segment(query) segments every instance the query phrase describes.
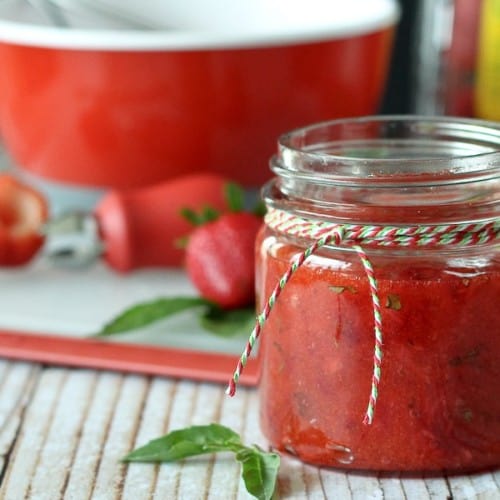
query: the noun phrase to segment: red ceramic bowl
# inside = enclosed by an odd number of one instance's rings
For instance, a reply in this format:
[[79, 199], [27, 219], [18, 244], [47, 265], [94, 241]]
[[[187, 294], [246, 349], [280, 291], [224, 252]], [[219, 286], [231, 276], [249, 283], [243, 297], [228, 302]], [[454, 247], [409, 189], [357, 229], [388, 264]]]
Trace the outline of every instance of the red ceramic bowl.
[[399, 15], [396, 0], [325, 0], [260, 2], [191, 0], [159, 3], [165, 9], [160, 15], [174, 24], [173, 29], [138, 30], [57, 28], [28, 13], [29, 6], [14, 10], [4, 6], [0, 12], [0, 132], [5, 146], [17, 165], [36, 177], [79, 186], [122, 188], [150, 184], [198, 170], [220, 172], [248, 186], [257, 186], [269, 177], [268, 159], [274, 151], [276, 138], [282, 133], [301, 125], [339, 117], [376, 113], [386, 78], [394, 25]]

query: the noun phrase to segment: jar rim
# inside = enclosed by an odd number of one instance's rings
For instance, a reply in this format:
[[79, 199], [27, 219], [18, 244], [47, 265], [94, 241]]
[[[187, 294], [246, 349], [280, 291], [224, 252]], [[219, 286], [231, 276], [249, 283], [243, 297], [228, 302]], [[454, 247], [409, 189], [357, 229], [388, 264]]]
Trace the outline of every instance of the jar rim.
[[299, 178], [316, 182], [324, 181], [346, 183], [358, 183], [369, 178], [371, 182], [400, 182], [411, 179], [413, 183], [426, 173], [425, 183], [435, 184], [461, 182], [470, 176], [476, 180], [500, 177], [500, 123], [474, 119], [437, 116], [407, 115], [375, 115], [362, 117], [337, 119], [318, 123], [295, 129], [281, 135], [278, 139], [278, 152], [271, 160], [271, 170], [279, 176]]

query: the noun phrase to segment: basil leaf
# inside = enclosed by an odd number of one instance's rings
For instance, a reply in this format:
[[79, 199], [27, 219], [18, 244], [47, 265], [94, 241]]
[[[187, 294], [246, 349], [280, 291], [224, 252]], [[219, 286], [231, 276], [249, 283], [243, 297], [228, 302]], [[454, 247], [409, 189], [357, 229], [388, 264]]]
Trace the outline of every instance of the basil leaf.
[[128, 331], [142, 327], [164, 318], [189, 309], [202, 306], [207, 307], [214, 307], [212, 302], [199, 297], [174, 297], [170, 298], [162, 298], [149, 302], [142, 303], [129, 308], [106, 324], [95, 336], [107, 336]]
[[243, 448], [240, 438], [237, 433], [226, 427], [219, 424], [210, 424], [205, 426], [193, 426], [183, 429], [173, 431], [162, 437], [151, 441], [145, 445], [129, 453], [123, 460], [131, 462], [167, 462], [179, 460], [187, 457], [222, 451], [232, 451], [236, 452]]
[[242, 333], [247, 333], [251, 332], [255, 324], [256, 319], [255, 308], [247, 308], [224, 310], [215, 306], [208, 309], [205, 314], [200, 315], [200, 325], [209, 332], [222, 337], [228, 337], [235, 336]]
[[271, 500], [274, 495], [280, 462], [280, 457], [275, 453], [266, 453], [257, 446], [247, 447], [242, 444], [239, 435], [227, 427], [217, 424], [210, 424], [203, 426], [194, 426], [173, 431], [162, 437], [154, 440], [126, 455], [122, 460], [126, 462], [170, 462], [183, 459], [188, 457], [217, 452], [228, 451], [234, 452], [238, 461], [242, 464], [242, 477], [248, 492], [260, 500]]
[[242, 463], [242, 475], [247, 491], [260, 500], [270, 500], [273, 496], [276, 486], [277, 477], [280, 464], [280, 457], [275, 453], [266, 453], [255, 446], [251, 448], [244, 448], [237, 452], [236, 459]]

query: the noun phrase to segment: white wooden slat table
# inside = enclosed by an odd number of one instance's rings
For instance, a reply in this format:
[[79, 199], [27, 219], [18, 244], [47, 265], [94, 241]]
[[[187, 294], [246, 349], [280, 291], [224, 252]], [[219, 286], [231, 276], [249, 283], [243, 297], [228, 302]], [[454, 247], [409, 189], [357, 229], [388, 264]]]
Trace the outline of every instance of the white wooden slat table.
[[[174, 379], [80, 369], [68, 369], [0, 359], [0, 500], [110, 499], [188, 499], [249, 499], [241, 480], [239, 468], [230, 456], [222, 454], [156, 466], [148, 464], [122, 464], [119, 459], [130, 450], [173, 429], [195, 424], [218, 422], [231, 427], [242, 435], [244, 442], [267, 446], [258, 426], [258, 406], [256, 390], [241, 388], [235, 398], [226, 398], [223, 386]], [[284, 456], [280, 470], [278, 496], [284, 499], [402, 499], [415, 500], [438, 499], [472, 499], [491, 500], [500, 499], [500, 470], [468, 476], [404, 479], [391, 474], [368, 475], [316, 468]]]

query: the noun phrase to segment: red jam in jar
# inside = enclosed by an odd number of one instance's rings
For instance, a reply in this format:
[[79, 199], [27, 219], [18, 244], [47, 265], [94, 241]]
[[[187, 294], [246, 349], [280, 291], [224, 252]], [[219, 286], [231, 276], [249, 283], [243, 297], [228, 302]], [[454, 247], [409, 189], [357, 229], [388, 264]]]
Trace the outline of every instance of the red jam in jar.
[[370, 470], [463, 472], [500, 466], [500, 151], [500, 128], [474, 120], [413, 117], [370, 117], [335, 121], [296, 130], [280, 138], [279, 151], [270, 164], [276, 176], [263, 190], [268, 213], [257, 247], [257, 287], [262, 323], [261, 425], [272, 446], [295, 455], [305, 462], [326, 466]]

